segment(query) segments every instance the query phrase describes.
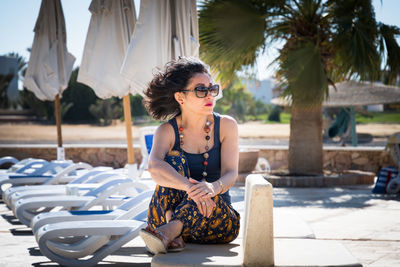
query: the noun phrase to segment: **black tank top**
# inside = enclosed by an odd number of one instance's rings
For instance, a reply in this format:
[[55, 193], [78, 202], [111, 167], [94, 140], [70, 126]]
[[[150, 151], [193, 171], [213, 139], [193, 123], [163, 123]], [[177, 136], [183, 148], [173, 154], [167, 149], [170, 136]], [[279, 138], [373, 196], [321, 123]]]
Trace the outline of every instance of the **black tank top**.
[[[214, 121], [214, 144], [212, 148], [208, 151], [209, 157], [208, 164], [206, 170], [207, 174], [206, 181], [211, 183], [217, 181], [221, 176], [221, 153], [220, 130], [220, 115], [217, 113], [213, 113]], [[204, 169], [203, 163], [204, 159], [203, 154], [199, 154], [189, 153], [183, 150], [182, 150], [186, 158], [190, 172], [191, 177], [199, 181], [203, 179], [202, 173]], [[175, 140], [173, 150], [181, 151], [179, 139], [179, 133], [176, 118], [174, 118], [168, 121], [174, 129], [175, 135]], [[220, 195], [229, 204], [231, 203], [230, 194], [229, 196], [229, 190]]]

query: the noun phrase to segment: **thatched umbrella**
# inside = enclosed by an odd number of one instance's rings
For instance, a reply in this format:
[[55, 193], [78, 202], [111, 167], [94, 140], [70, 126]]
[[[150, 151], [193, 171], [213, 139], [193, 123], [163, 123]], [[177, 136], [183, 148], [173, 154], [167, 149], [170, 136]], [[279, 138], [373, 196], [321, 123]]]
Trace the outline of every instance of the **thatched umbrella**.
[[[355, 128], [355, 123], [354, 106], [362, 106], [380, 104], [386, 104], [400, 102], [400, 87], [388, 86], [381, 83], [371, 82], [346, 81], [335, 84], [335, 88], [329, 85], [329, 98], [323, 102], [323, 107], [329, 108], [336, 107], [350, 107], [352, 138], [352, 144], [356, 147], [357, 143]], [[282, 97], [271, 99], [271, 103], [280, 106], [291, 106], [291, 99]]]
[[[346, 81], [335, 84], [336, 88], [329, 86], [329, 99], [323, 102], [323, 107], [337, 107], [358, 106], [362, 106], [378, 104], [386, 104], [400, 102], [400, 87], [388, 86], [381, 83], [371, 82]], [[279, 97], [271, 100], [271, 103], [280, 106], [291, 106], [291, 100], [287, 98]]]

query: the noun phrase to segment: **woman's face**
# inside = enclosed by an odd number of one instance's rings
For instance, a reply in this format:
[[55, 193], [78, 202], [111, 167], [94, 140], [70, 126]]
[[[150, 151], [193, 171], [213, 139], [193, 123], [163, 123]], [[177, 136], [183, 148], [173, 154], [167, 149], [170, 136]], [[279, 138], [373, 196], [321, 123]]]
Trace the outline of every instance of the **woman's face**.
[[215, 97], [211, 96], [210, 91], [208, 91], [207, 96], [203, 98], [200, 98], [196, 96], [195, 88], [200, 86], [201, 87], [209, 87], [213, 84], [209, 75], [204, 73], [198, 73], [193, 76], [189, 81], [189, 83], [185, 90], [191, 90], [188, 92], [184, 93], [184, 104], [180, 106], [185, 109], [185, 108], [190, 109], [198, 113], [208, 114], [212, 113], [215, 102]]

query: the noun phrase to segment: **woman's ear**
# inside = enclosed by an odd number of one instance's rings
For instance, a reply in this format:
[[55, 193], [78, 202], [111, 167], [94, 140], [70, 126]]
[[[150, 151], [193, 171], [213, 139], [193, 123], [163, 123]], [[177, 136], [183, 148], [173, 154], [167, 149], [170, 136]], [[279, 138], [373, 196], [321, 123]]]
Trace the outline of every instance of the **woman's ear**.
[[184, 103], [184, 96], [182, 92], [175, 92], [174, 95], [175, 100], [180, 104], [183, 105]]

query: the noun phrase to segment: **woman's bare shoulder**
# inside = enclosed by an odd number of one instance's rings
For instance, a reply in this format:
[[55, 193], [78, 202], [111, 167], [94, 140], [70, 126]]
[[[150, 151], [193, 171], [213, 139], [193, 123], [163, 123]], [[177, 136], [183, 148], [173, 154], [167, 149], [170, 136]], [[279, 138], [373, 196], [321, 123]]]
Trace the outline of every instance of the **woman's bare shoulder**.
[[232, 129], [232, 127], [233, 127], [237, 128], [237, 124], [236, 120], [232, 117], [228, 115], [220, 115], [221, 119], [220, 118], [221, 124], [221, 129]]
[[154, 140], [154, 146], [161, 148], [166, 151], [172, 148], [175, 140], [175, 137], [174, 130], [171, 124], [167, 122], [160, 124], [155, 133]]
[[220, 115], [221, 119], [220, 120], [220, 138], [221, 142], [224, 142], [226, 140], [236, 139], [238, 135], [238, 128], [236, 120], [232, 117], [227, 115]]
[[169, 122], [164, 122], [158, 127], [156, 131], [156, 135], [169, 136], [173, 136], [174, 132], [174, 130], [172, 126]]

